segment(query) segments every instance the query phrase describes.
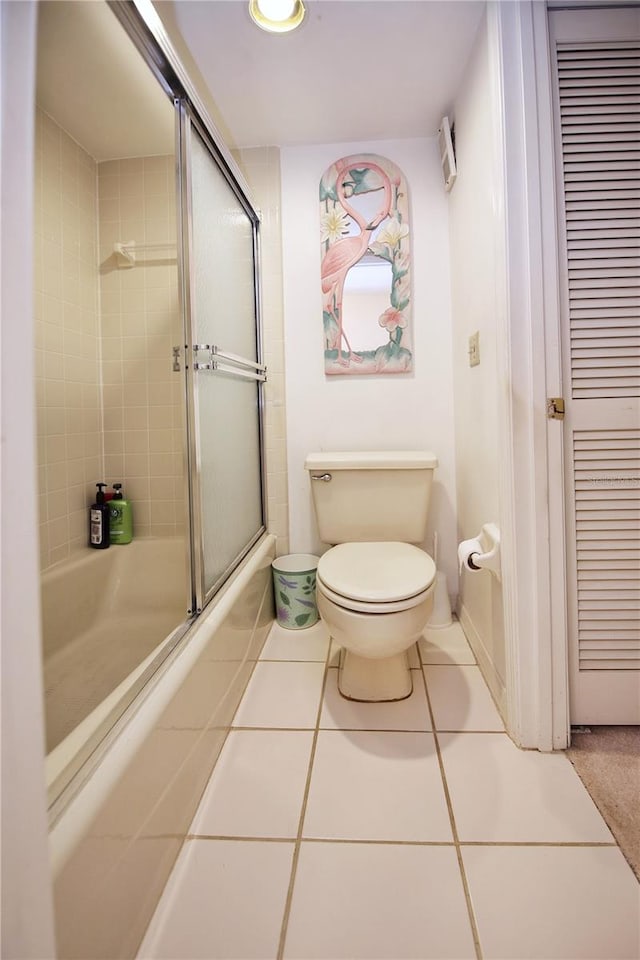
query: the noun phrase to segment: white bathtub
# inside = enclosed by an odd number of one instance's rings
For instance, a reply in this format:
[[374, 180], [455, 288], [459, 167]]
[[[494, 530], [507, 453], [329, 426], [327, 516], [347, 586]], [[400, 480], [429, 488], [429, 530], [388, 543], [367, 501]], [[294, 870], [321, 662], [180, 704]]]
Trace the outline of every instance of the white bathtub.
[[47, 779], [50, 786], [76, 753], [90, 738], [154, 657], [168, 636], [187, 619], [187, 578], [185, 541], [179, 538], [133, 540], [129, 545], [116, 545], [101, 551], [89, 550], [46, 571], [41, 578], [42, 623], [47, 749]]
[[131, 708], [92, 772], [55, 818], [50, 835], [58, 957], [62, 960], [124, 960], [135, 955], [181, 846], [274, 618], [271, 563], [275, 556], [275, 537], [265, 535], [167, 658]]

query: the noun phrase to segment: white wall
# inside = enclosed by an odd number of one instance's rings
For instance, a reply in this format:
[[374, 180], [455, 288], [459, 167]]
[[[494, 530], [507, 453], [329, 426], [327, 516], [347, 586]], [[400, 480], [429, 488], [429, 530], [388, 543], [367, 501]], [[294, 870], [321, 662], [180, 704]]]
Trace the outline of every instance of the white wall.
[[[334, 449], [431, 449], [440, 461], [432, 498], [430, 526], [426, 544], [430, 551], [433, 531], [437, 529], [440, 545], [439, 567], [446, 570], [450, 594], [457, 594], [455, 482], [447, 208], [436, 139], [327, 144], [281, 149], [287, 427], [291, 551], [298, 552], [320, 551], [311, 504], [309, 478], [303, 467], [307, 452]], [[320, 178], [330, 164], [341, 157], [361, 152], [377, 153], [397, 163], [409, 185], [412, 235], [412, 264], [414, 373], [407, 375], [325, 377], [324, 371], [323, 334], [320, 275], [319, 209], [318, 190]]]
[[[502, 250], [504, 226], [502, 167], [500, 155], [499, 101], [495, 95], [493, 65], [486, 20], [480, 30], [454, 106], [455, 133], [458, 177], [449, 196], [449, 220], [451, 251], [451, 277], [458, 534], [460, 540], [476, 536], [484, 522], [500, 522], [500, 431], [499, 408], [503, 391], [499, 378], [497, 331], [499, 311], [504, 311], [504, 293], [501, 286]], [[464, 571], [460, 585], [460, 613], [494, 693], [501, 700], [505, 678], [505, 651], [502, 591], [496, 579], [486, 571], [471, 573]], [[468, 337], [478, 330], [480, 346], [480, 366], [469, 367]]]
[[33, 156], [36, 4], [8, 1], [0, 5], [0, 38], [2, 150], [1, 205], [2, 209], [1, 388], [1, 535], [2, 751], [2, 942], [0, 954], [8, 958], [52, 958], [55, 954], [47, 838], [39, 611], [34, 391], [33, 386]]

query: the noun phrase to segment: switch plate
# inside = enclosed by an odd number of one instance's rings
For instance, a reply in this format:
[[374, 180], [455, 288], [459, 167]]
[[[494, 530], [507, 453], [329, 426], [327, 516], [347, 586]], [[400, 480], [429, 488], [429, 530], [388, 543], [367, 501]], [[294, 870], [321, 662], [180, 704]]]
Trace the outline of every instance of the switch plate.
[[474, 366], [479, 365], [480, 361], [479, 342], [479, 331], [477, 331], [469, 337], [468, 346], [469, 366]]

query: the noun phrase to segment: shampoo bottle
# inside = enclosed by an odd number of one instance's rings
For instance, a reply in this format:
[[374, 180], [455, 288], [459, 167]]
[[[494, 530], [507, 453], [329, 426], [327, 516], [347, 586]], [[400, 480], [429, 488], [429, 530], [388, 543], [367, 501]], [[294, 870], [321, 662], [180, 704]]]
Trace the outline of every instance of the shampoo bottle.
[[122, 492], [122, 484], [118, 483], [113, 484], [114, 492], [113, 497], [109, 503], [110, 531], [111, 543], [116, 544], [127, 544], [131, 542], [133, 535], [133, 528], [132, 507], [130, 501], [124, 498]]
[[109, 508], [105, 500], [105, 495], [102, 489], [106, 486], [105, 482], [96, 484], [98, 490], [95, 503], [92, 504], [89, 511], [89, 546], [96, 549], [104, 549], [110, 547], [110, 525]]

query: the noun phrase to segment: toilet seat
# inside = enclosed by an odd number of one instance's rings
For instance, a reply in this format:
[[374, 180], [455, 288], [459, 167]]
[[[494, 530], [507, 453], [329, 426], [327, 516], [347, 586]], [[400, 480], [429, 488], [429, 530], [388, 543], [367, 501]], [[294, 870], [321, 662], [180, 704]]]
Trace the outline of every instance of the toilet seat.
[[429, 592], [430, 588], [413, 597], [400, 601], [373, 603], [367, 603], [343, 596], [330, 590], [318, 579], [317, 588], [321, 594], [338, 606], [350, 611], [368, 614], [386, 614], [399, 612], [411, 609], [421, 604]]
[[349, 610], [366, 613], [391, 613], [410, 609], [422, 603], [435, 580], [436, 570], [433, 560], [422, 550], [410, 544], [399, 542], [357, 542], [337, 545], [322, 556], [317, 567], [317, 586], [329, 600]]

